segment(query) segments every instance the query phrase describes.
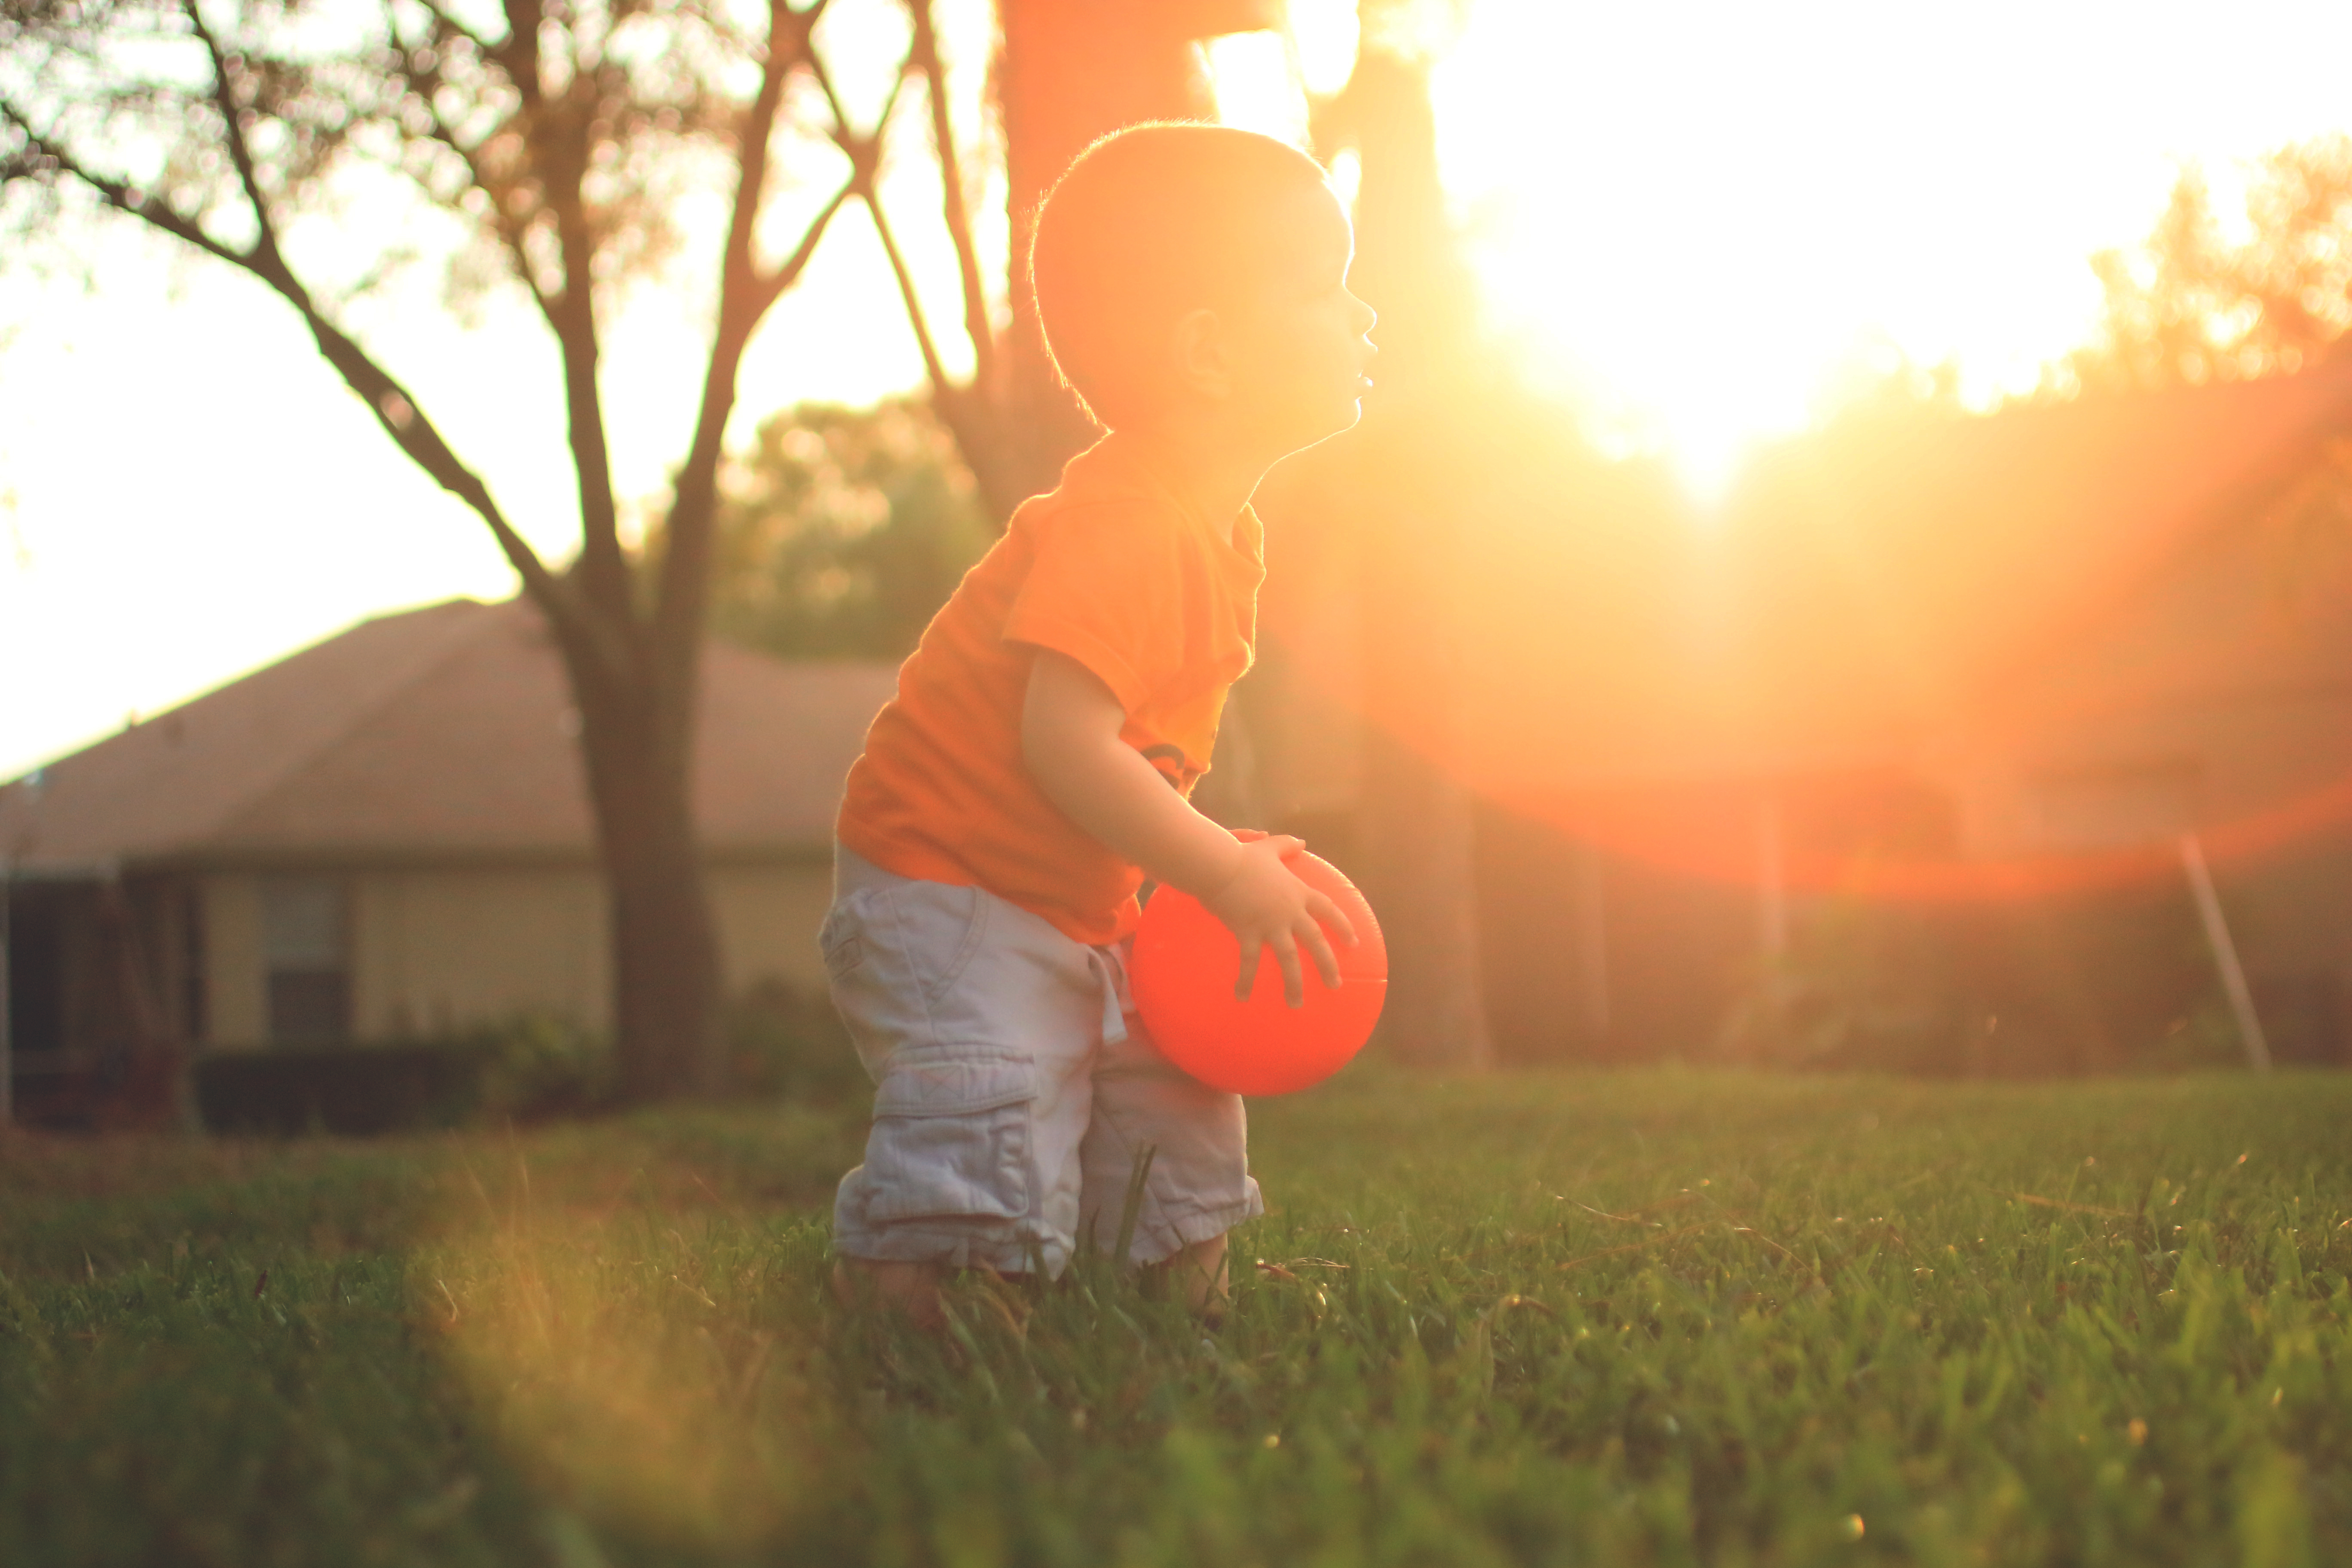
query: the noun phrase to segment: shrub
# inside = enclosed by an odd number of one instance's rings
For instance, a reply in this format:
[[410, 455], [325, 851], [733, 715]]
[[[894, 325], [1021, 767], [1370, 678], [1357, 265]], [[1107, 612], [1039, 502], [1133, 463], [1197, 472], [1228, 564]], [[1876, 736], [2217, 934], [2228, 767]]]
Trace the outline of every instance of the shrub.
[[2042, 900], [2029, 905], [1907, 906], [1828, 896], [1793, 910], [1788, 946], [1777, 967], [1759, 965], [1746, 980], [1717, 1042], [1725, 1059], [1787, 1068], [1883, 1071], [1927, 1076], [2037, 1077], [2116, 1070], [2183, 1070], [2242, 1062], [2193, 912], [2179, 890], [2156, 887]]
[[614, 1083], [612, 1053], [606, 1041], [566, 1019], [541, 1014], [520, 1014], [444, 1037], [384, 1043], [223, 1053], [198, 1058], [193, 1069], [202, 1120], [211, 1131], [296, 1134], [312, 1131], [364, 1135], [420, 1127], [448, 1127], [490, 1118], [539, 1119], [589, 1110], [609, 1102]]
[[866, 1092], [868, 1083], [852, 1044], [827, 995], [804, 994], [776, 976], [766, 976], [754, 983], [727, 1009], [726, 1032], [733, 1085], [743, 1093], [835, 1103]]
[[617, 1085], [614, 1055], [609, 1041], [567, 1018], [542, 1013], [520, 1013], [463, 1033], [452, 1043], [473, 1057], [475, 1072], [471, 1110], [478, 1115], [530, 1119], [585, 1112], [611, 1102]]
[[[406, 1041], [215, 1054], [199, 1058], [194, 1068], [202, 1119], [212, 1131], [297, 1134], [312, 1131], [360, 1135], [501, 1120], [530, 1121], [588, 1114], [613, 1105], [618, 1086], [610, 1040], [564, 1016], [522, 1012], [445, 1035]], [[867, 1084], [855, 1051], [827, 997], [804, 994], [779, 979], [759, 981], [728, 1005], [721, 1020], [732, 1093], [835, 1104], [864, 1093]]]

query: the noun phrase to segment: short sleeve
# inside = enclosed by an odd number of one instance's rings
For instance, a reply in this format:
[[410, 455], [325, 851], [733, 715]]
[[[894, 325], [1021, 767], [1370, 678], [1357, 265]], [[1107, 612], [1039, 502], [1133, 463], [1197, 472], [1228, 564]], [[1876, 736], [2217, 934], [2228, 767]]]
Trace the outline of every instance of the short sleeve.
[[1189, 643], [1183, 595], [1199, 574], [1184, 558], [1187, 533], [1181, 514], [1171, 508], [1140, 501], [1075, 508], [1045, 521], [1029, 574], [1013, 601], [1003, 634], [1007, 640], [1054, 650], [1078, 662], [1104, 682], [1129, 715], [1181, 672]]

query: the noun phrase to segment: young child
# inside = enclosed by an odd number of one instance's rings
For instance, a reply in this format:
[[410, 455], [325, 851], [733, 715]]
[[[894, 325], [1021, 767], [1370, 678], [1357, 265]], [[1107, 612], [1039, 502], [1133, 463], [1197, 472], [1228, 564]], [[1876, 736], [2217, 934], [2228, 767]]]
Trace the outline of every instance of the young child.
[[1150, 1150], [1130, 1259], [1170, 1268], [1198, 1311], [1223, 1300], [1226, 1230], [1264, 1208], [1247, 1168], [1243, 1104], [1181, 1074], [1153, 1050], [1130, 1006], [1123, 960], [1144, 877], [1194, 894], [1241, 939], [1243, 995], [1270, 946], [1292, 1005], [1301, 999], [1301, 950], [1338, 984], [1325, 927], [1352, 942], [1339, 911], [1283, 867], [1296, 838], [1238, 839], [1187, 804], [1209, 761], [1227, 689], [1251, 664], [1263, 537], [1248, 499], [1273, 463], [1356, 422], [1375, 314], [1347, 289], [1350, 223], [1314, 161], [1272, 138], [1202, 124], [1154, 124], [1108, 135], [1076, 160], [1040, 207], [1029, 270], [1056, 368], [1109, 434], [1066, 466], [1058, 489], [1027, 502], [927, 628], [850, 773], [837, 825], [835, 900], [820, 934], [833, 994], [878, 1091], [865, 1163], [840, 1182], [835, 1210], [836, 1290], [935, 1325], [941, 1275], [956, 1267], [1059, 1274], [1083, 1231], [1106, 1251], [1115, 1245], [1134, 1170]]

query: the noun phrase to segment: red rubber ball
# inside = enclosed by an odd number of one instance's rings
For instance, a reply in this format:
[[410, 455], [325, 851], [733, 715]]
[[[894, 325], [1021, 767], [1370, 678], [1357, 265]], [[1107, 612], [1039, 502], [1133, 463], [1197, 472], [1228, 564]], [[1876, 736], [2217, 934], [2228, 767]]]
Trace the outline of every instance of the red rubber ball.
[[1368, 903], [1352, 883], [1326, 861], [1303, 850], [1284, 860], [1289, 870], [1338, 904], [1358, 938], [1352, 948], [1327, 927], [1342, 980], [1337, 990], [1326, 986], [1309, 955], [1301, 951], [1304, 1004], [1294, 1009], [1285, 1003], [1282, 973], [1270, 950], [1264, 952], [1247, 1000], [1234, 997], [1241, 957], [1238, 939], [1195, 899], [1171, 887], [1157, 889], [1146, 907], [1129, 960], [1135, 1005], [1156, 1046], [1178, 1067], [1213, 1088], [1250, 1096], [1283, 1094], [1311, 1087], [1345, 1067], [1368, 1040], [1384, 1004], [1388, 969], [1382, 935]]

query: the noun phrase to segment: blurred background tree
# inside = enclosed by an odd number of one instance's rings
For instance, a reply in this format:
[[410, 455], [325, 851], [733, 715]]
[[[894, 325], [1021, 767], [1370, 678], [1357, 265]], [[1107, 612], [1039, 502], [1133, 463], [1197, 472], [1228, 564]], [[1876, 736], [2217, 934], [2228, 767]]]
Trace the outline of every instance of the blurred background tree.
[[[2249, 173], [2240, 213], [2226, 220], [2200, 169], [2184, 168], [2149, 238], [2133, 251], [2104, 251], [2091, 259], [2105, 295], [2102, 321], [2092, 342], [2065, 358], [2044, 380], [2057, 392], [2156, 391], [2294, 373], [2334, 353], [2352, 322], [2352, 135], [2338, 133], [2287, 145], [2257, 161]], [[2274, 601], [2290, 615], [2329, 602], [2330, 590], [2352, 571], [2352, 431], [2329, 441], [2261, 510]]]
[[765, 420], [750, 449], [730, 455], [720, 473], [721, 499], [713, 556], [712, 630], [739, 643], [782, 657], [900, 659], [911, 651], [924, 626], [993, 538], [992, 523], [953, 439], [922, 399], [901, 396], [866, 410], [809, 404]]
[[2293, 372], [2325, 352], [2352, 325], [2352, 138], [2339, 133], [2286, 146], [2259, 161], [2251, 172], [2240, 222], [2224, 221], [2200, 169], [2182, 169], [2163, 215], [2146, 241], [2133, 251], [2101, 251], [2091, 262], [2105, 292], [2102, 320], [2093, 342], [2064, 359], [2053, 377], [2060, 390], [2153, 389]]

